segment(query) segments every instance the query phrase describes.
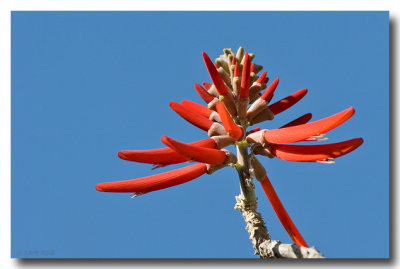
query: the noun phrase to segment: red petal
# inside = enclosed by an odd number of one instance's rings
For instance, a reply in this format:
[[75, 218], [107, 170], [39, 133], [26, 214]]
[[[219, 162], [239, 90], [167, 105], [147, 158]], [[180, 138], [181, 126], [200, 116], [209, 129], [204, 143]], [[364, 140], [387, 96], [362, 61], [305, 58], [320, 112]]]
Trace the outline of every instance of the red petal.
[[214, 122], [197, 113], [193, 111], [192, 111], [178, 103], [172, 101], [171, 103], [170, 101], [170, 107], [177, 113], [186, 120], [197, 127], [207, 132], [213, 123]]
[[213, 82], [217, 90], [220, 95], [226, 95], [229, 93], [223, 81], [213, 63], [205, 52], [203, 52], [203, 58], [206, 65], [208, 71]]
[[260, 84], [264, 83], [264, 82], [266, 78], [267, 73], [268, 72], [264, 71], [257, 80], [256, 82]]
[[264, 131], [264, 139], [271, 143], [290, 143], [300, 141], [309, 137], [325, 133], [335, 128], [349, 119], [355, 112], [353, 107], [351, 107], [334, 115], [320, 120], [305, 124], [289, 127]]
[[261, 130], [261, 127], [257, 127], [249, 131], [249, 133], [253, 133]]
[[344, 155], [349, 153], [359, 147], [363, 142], [363, 138], [357, 138], [338, 143], [319, 145], [287, 145], [275, 144], [271, 146], [271, 152], [277, 157], [281, 159], [289, 161], [302, 162], [307, 162], [322, 161], [326, 159], [336, 158]]
[[235, 124], [232, 119], [225, 106], [223, 102], [218, 102], [216, 106], [218, 114], [219, 114], [222, 122], [227, 133], [231, 136], [233, 140], [237, 141], [238, 139], [242, 137], [243, 133], [243, 132], [242, 128]]
[[310, 113], [308, 113], [286, 124], [279, 128], [282, 128], [294, 126], [302, 124], [304, 124], [310, 121], [312, 117], [312, 114]]
[[236, 65], [235, 66], [234, 73], [234, 77], [240, 77], [240, 71], [239, 64], [238, 64]]
[[[162, 166], [173, 164], [181, 163], [187, 161], [186, 157], [178, 153], [170, 148], [159, 148], [161, 149], [143, 150], [127, 150], [118, 152], [118, 156], [122, 159], [135, 162], [146, 163]], [[189, 143], [187, 144], [194, 146], [208, 148], [216, 148], [216, 142], [211, 138], [206, 139]]]
[[207, 108], [209, 107], [204, 106], [188, 100], [182, 100], [181, 103], [184, 106], [200, 114], [205, 117], [209, 118], [211, 114], [213, 111], [209, 109]]
[[261, 183], [262, 187], [268, 198], [273, 208], [281, 223], [291, 238], [296, 244], [305, 247], [309, 247], [304, 239], [291, 219], [289, 215], [281, 202], [270, 181], [267, 175]]
[[203, 82], [203, 85], [208, 91], [211, 87], [213, 85], [207, 82]]
[[246, 53], [244, 57], [243, 67], [242, 74], [241, 87], [240, 94], [240, 98], [248, 98], [249, 94], [250, 73], [250, 65], [251, 65], [249, 56], [247, 52]]
[[166, 136], [161, 137], [161, 141], [172, 149], [181, 154], [187, 157], [188, 159], [204, 163], [214, 164], [215, 165], [223, 163], [226, 159], [226, 155], [225, 152], [217, 149], [213, 149], [201, 147], [190, 145], [177, 141]]
[[[208, 104], [209, 103], [214, 99], [214, 96], [209, 93], [208, 92], [207, 90], [203, 88], [200, 84], [196, 83], [195, 84], [195, 88], [200, 97]], [[210, 86], [211, 88], [211, 85]]]
[[255, 64], [251, 64], [250, 68], [250, 72], [254, 72], [255, 70]]
[[234, 56], [232, 60], [232, 65], [236, 65], [236, 58]]
[[267, 101], [268, 103], [271, 100], [274, 93], [277, 87], [279, 82], [279, 78], [276, 78], [264, 92], [260, 98]]
[[96, 185], [96, 190], [104, 192], [125, 192], [142, 193], [146, 193], [166, 188], [185, 183], [194, 179], [202, 175], [207, 172], [207, 166], [203, 163], [198, 163], [190, 166], [159, 174], [140, 178], [122, 181], [115, 182], [101, 183]]
[[303, 89], [299, 91], [298, 91], [287, 97], [269, 106], [270, 109], [275, 115], [280, 113], [289, 108], [295, 104], [305, 96], [308, 91], [307, 89]]

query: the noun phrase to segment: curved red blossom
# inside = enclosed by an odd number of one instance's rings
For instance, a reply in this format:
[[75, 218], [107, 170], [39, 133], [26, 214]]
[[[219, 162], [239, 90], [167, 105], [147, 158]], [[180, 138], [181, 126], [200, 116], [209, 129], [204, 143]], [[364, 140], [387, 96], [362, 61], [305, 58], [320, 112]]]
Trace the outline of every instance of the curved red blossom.
[[199, 177], [207, 172], [207, 166], [203, 163], [199, 163], [182, 168], [170, 171], [155, 175], [135, 179], [113, 182], [101, 183], [96, 185], [96, 190], [104, 192], [126, 192], [137, 193], [141, 194], [163, 189], [185, 183]]
[[222, 163], [226, 160], [226, 156], [225, 152], [218, 149], [214, 149], [195, 146], [183, 143], [175, 140], [164, 135], [161, 139], [162, 142], [172, 149], [184, 156], [190, 160], [198, 161], [199, 162], [217, 165]]
[[[143, 163], [154, 164], [154, 165], [163, 166], [180, 163], [187, 161], [186, 157], [173, 150], [170, 148], [159, 148], [161, 149], [141, 150], [126, 150], [118, 152], [118, 157], [125, 160]], [[206, 139], [189, 143], [188, 144], [192, 146], [207, 148], [216, 148], [217, 146], [213, 138]]]
[[284, 128], [298, 125], [303, 124], [304, 124], [310, 121], [312, 117], [312, 115], [311, 113], [307, 113], [292, 121], [280, 127], [280, 128]]
[[234, 56], [232, 59], [232, 65], [236, 65], [236, 58]]
[[195, 112], [196, 112], [201, 115], [207, 118], [209, 118], [213, 111], [211, 110], [207, 107], [196, 103], [188, 100], [182, 100], [181, 103], [183, 106], [188, 108]]
[[242, 73], [241, 82], [240, 97], [241, 99], [248, 98], [249, 94], [250, 75], [250, 65], [251, 65], [249, 56], [247, 52], [246, 51], [244, 58]]
[[280, 100], [269, 106], [270, 109], [275, 115], [280, 113], [286, 110], [295, 104], [299, 101], [307, 94], [308, 90], [306, 89], [302, 89], [285, 98]]
[[238, 64], [236, 65], [235, 66], [234, 73], [234, 77], [240, 77], [240, 69]]
[[337, 143], [320, 145], [289, 145], [275, 144], [271, 145], [271, 153], [277, 157], [284, 160], [298, 162], [310, 162], [330, 160], [342, 156], [351, 152], [360, 146], [363, 142], [363, 138], [357, 138]]
[[343, 123], [349, 119], [353, 115], [355, 111], [353, 106], [334, 115], [320, 120], [305, 124], [289, 127], [264, 131], [263, 136], [265, 140], [271, 143], [290, 143], [300, 141], [309, 137], [325, 133], [335, 128]]
[[211, 79], [217, 90], [220, 95], [225, 95], [229, 94], [229, 93], [223, 81], [213, 63], [206, 53], [204, 51], [203, 54], [203, 58], [206, 65], [208, 71], [210, 75]]
[[232, 138], [232, 139], [236, 141], [242, 137], [243, 133], [243, 132], [242, 128], [235, 124], [232, 119], [229, 113], [226, 109], [224, 103], [220, 102], [216, 104], [217, 111], [219, 114], [224, 127], [228, 135], [229, 134]]
[[275, 191], [267, 175], [261, 183], [263, 189], [265, 193], [281, 223], [293, 241], [297, 244], [304, 247], [308, 247], [308, 245], [294, 224]]
[[268, 87], [261, 96], [260, 98], [268, 102], [272, 99], [274, 93], [279, 83], [279, 78], [276, 78]]
[[[196, 83], [195, 84], [195, 88], [200, 97], [204, 100], [207, 104], [211, 102], [215, 97], [209, 93], [208, 92], [207, 90], [203, 88], [200, 84]], [[210, 86], [211, 88], [211, 85]]]
[[183, 106], [178, 103], [171, 101], [170, 103], [170, 107], [183, 118], [192, 124], [201, 129], [205, 131], [208, 131], [213, 123], [214, 122], [197, 113]]
[[261, 84], [265, 82], [266, 77], [267, 73], [267, 71], [264, 71], [257, 80], [256, 83], [257, 83]]

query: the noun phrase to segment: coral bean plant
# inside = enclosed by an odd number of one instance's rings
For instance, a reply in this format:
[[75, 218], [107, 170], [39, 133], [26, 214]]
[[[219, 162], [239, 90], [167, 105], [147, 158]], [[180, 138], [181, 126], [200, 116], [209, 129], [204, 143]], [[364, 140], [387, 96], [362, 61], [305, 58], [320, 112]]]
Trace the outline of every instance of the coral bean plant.
[[[359, 138], [331, 144], [295, 145], [287, 143], [302, 142], [317, 142], [325, 140], [325, 133], [337, 127], [349, 119], [356, 111], [351, 107], [329, 117], [311, 122], [312, 114], [307, 113], [279, 128], [270, 130], [257, 127], [247, 128], [265, 121], [273, 120], [274, 116], [293, 106], [307, 94], [307, 89], [303, 89], [271, 104], [272, 99], [279, 82], [279, 77], [267, 86], [269, 80], [266, 70], [258, 75], [263, 67], [252, 62], [254, 55], [246, 52], [241, 46], [235, 54], [231, 49], [226, 49], [213, 63], [207, 54], [203, 52], [204, 62], [213, 83], [194, 84], [195, 89], [207, 106], [184, 99], [180, 103], [170, 101], [170, 107], [186, 121], [207, 132], [209, 138], [189, 143], [183, 143], [166, 136], [160, 138], [167, 147], [159, 149], [145, 150], [125, 150], [118, 153], [119, 158], [130, 161], [153, 164], [156, 168], [188, 161], [197, 162], [186, 167], [155, 175], [135, 179], [97, 184], [96, 189], [103, 192], [123, 192], [134, 193], [134, 197], [188, 182], [206, 174], [210, 174], [225, 167], [232, 167], [238, 172], [240, 193], [236, 198], [235, 208], [242, 212], [256, 254], [263, 258], [320, 258], [324, 256], [314, 247], [309, 247], [282, 204], [270, 181], [264, 168], [256, 156], [258, 155], [295, 162], [307, 162], [334, 163], [334, 159], [353, 151], [364, 142]], [[257, 198], [254, 191], [254, 178], [259, 182], [279, 220], [293, 241], [293, 244], [284, 244], [277, 240], [271, 239], [262, 217], [257, 211]], [[224, 149], [231, 145], [236, 146], [236, 154]]]

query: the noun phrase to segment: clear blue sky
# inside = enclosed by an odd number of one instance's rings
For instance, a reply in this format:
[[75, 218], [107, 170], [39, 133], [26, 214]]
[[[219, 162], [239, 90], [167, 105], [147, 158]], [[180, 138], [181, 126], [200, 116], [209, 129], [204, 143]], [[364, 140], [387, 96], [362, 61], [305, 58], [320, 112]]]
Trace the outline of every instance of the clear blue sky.
[[[182, 119], [169, 107], [168, 102], [187, 99], [201, 103], [192, 85], [196, 82], [210, 81], [201, 56], [203, 50], [215, 59], [225, 47], [236, 49], [241, 45], [256, 55], [255, 62], [264, 66], [272, 80], [278, 76], [281, 80], [273, 100], [277, 100], [303, 88], [309, 89], [307, 96], [293, 108], [277, 116], [273, 122], [260, 124], [264, 128], [276, 128], [307, 112], [312, 112], [314, 121], [353, 106], [357, 112], [348, 122], [328, 133], [330, 143], [363, 136], [364, 144], [354, 152], [337, 160], [335, 165], [287, 162], [279, 159], [261, 159], [277, 192], [307, 242], [331, 258], [384, 258], [389, 256], [389, 22], [388, 12], [12, 12], [12, 257], [35, 258], [255, 258], [243, 218], [233, 207], [239, 187], [236, 171], [229, 168], [202, 177], [186, 184], [130, 199], [131, 194], [100, 193], [95, 190], [95, 183], [135, 178], [182, 167], [178, 165], [151, 171], [150, 165], [127, 162], [117, 157], [117, 151], [128, 149], [147, 149], [164, 147], [159, 138], [164, 135], [187, 142], [206, 138], [206, 134]], [[272, 237], [287, 243], [291, 242], [272, 210], [260, 186], [256, 183], [259, 207]]]

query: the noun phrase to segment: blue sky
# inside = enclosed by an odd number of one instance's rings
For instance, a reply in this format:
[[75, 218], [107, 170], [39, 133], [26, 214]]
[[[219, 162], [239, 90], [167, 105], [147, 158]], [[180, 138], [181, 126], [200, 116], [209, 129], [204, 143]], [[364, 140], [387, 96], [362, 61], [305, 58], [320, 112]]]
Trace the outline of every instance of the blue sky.
[[[271, 122], [261, 124], [261, 128], [276, 128], [307, 112], [312, 112], [314, 121], [353, 106], [356, 112], [352, 119], [327, 134], [331, 143], [358, 137], [364, 138], [364, 144], [354, 152], [336, 160], [334, 165], [288, 162], [278, 159], [261, 159], [274, 187], [306, 241], [331, 258], [384, 258], [389, 256], [389, 22], [388, 12], [13, 12], [11, 45], [12, 119], [12, 167], [12, 257], [37, 258], [255, 258], [242, 215], [233, 209], [239, 188], [236, 172], [228, 168], [179, 186], [130, 199], [131, 194], [98, 193], [94, 187], [96, 183], [141, 177], [181, 167], [188, 164], [172, 166], [153, 171], [150, 165], [127, 162], [116, 157], [118, 151], [128, 149], [147, 149], [164, 147], [159, 138], [164, 135], [187, 142], [206, 138], [206, 134], [182, 119], [168, 107], [169, 101], [190, 100], [201, 103], [193, 87], [194, 82], [210, 81], [201, 56], [203, 50], [215, 59], [225, 47], [236, 49], [240, 46], [257, 55], [254, 62], [263, 65], [271, 79], [279, 77], [280, 82], [273, 100], [278, 100], [302, 88], [310, 90], [305, 98]], [[260, 186], [256, 183], [260, 212], [263, 216], [272, 238], [286, 243], [291, 242], [269, 204]]]

